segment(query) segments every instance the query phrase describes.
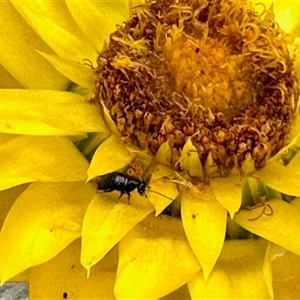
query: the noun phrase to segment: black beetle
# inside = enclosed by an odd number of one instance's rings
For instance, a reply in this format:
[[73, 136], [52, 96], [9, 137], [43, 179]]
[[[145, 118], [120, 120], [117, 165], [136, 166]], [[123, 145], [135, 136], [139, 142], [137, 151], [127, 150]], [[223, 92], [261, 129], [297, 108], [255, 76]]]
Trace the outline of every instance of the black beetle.
[[97, 184], [97, 188], [98, 190], [102, 190], [105, 192], [120, 191], [121, 193], [118, 199], [120, 199], [125, 192], [128, 196], [128, 203], [130, 200], [130, 192], [134, 191], [136, 188], [138, 193], [142, 196], [147, 197], [146, 193], [145, 192], [147, 185], [145, 181], [144, 180], [140, 180], [134, 177], [118, 172], [113, 172], [104, 175], [100, 177], [100, 181]]

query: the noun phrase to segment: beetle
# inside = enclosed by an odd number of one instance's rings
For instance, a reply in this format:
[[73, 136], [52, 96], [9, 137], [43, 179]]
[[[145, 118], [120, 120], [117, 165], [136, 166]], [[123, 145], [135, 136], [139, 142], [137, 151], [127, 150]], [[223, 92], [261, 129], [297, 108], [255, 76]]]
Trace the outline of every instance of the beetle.
[[123, 195], [125, 192], [128, 196], [128, 201], [130, 204], [130, 192], [134, 191], [136, 188], [138, 193], [142, 196], [147, 198], [146, 191], [147, 184], [144, 180], [140, 180], [132, 176], [118, 172], [111, 172], [100, 177], [100, 181], [97, 184], [97, 188], [98, 190], [102, 190], [105, 192], [120, 191], [121, 193], [118, 199], [120, 199]]
[[121, 193], [118, 199], [120, 199], [125, 192], [128, 196], [128, 202], [130, 205], [130, 193], [136, 189], [139, 194], [144, 197], [149, 198], [146, 194], [146, 188], [148, 188], [148, 191], [159, 195], [169, 200], [173, 201], [173, 199], [156, 191], [151, 190], [147, 184], [145, 180], [140, 180], [132, 176], [118, 172], [112, 172], [104, 175], [100, 177], [100, 179], [97, 183], [97, 190], [105, 192], [120, 191]]

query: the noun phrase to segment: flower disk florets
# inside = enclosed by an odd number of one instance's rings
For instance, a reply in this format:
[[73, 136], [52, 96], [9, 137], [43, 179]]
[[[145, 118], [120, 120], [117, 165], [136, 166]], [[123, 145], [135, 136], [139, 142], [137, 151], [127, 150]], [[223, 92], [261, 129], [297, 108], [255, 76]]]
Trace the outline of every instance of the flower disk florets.
[[234, 166], [240, 167], [249, 154], [255, 164], [255, 168], [261, 168], [268, 157], [272, 156], [285, 145], [296, 110], [298, 95], [296, 76], [293, 67], [293, 58], [288, 51], [288, 37], [275, 21], [273, 12], [263, 7], [262, 12], [256, 13], [252, 5], [242, 1], [221, 0], [217, 1], [165, 1], [150, 1], [134, 9], [131, 18], [111, 34], [108, 47], [99, 55], [96, 71], [99, 76], [96, 98], [104, 103], [122, 135], [130, 142], [150, 151], [154, 154], [165, 141], [169, 141], [175, 162], [188, 138], [190, 137], [204, 166], [209, 154], [220, 170], [231, 170]]

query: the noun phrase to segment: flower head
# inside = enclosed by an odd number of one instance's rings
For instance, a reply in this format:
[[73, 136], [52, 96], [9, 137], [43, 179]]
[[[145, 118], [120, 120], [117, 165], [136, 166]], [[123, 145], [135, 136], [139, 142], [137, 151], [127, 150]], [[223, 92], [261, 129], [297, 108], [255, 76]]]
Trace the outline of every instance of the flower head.
[[[31, 298], [115, 298], [157, 299], [166, 295], [171, 298], [296, 298], [298, 294], [300, 244], [295, 235], [300, 229], [299, 199], [300, 195], [298, 91], [295, 68], [299, 67], [299, 59], [295, 59], [295, 40], [281, 29], [274, 17], [275, 8], [228, 0], [208, 1], [149, 1], [133, 9], [128, 17], [127, 2], [79, 2], [67, 0], [63, 2], [26, 2], [12, 1], [0, 7], [2, 23], [0, 61], [9, 80], [3, 80], [4, 89], [0, 90], [0, 188], [1, 212], [0, 253], [0, 283], [29, 268], [21, 277], [30, 281]], [[115, 172], [124, 179], [135, 176], [134, 185], [141, 188], [131, 193], [130, 205], [126, 199], [118, 201], [119, 193], [107, 190], [103, 180], [111, 187]], [[295, 25], [288, 30], [295, 36], [300, 32]], [[144, 199], [144, 179], [148, 185]], [[102, 43], [109, 33], [108, 43]], [[88, 60], [92, 68], [84, 66]]]
[[192, 140], [203, 166], [210, 154], [222, 175], [234, 167], [240, 168], [248, 155], [253, 159], [256, 169], [263, 167], [267, 159], [279, 151], [287, 142], [290, 129], [296, 111], [299, 93], [292, 57], [288, 50], [288, 37], [276, 22], [272, 11], [265, 8], [261, 14], [256, 13], [252, 5], [244, 1], [210, 1], [206, 2], [192, 1], [150, 1], [136, 9], [130, 19], [111, 34], [109, 46], [98, 56], [96, 71], [99, 75], [96, 98], [104, 103], [122, 135], [129, 141], [155, 154], [161, 145], [167, 140], [173, 151], [172, 161], [176, 162], [188, 138]]

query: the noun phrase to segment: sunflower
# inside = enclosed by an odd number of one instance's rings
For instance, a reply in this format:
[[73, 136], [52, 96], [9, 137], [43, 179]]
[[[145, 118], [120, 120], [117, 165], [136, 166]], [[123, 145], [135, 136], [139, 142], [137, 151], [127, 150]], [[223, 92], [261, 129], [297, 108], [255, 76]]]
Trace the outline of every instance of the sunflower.
[[[144, 3], [110, 2], [66, 2], [3, 2], [0, 8], [2, 26], [0, 112], [1, 192], [0, 281], [29, 281], [29, 299], [112, 299], [117, 298], [140, 299], [168, 299], [297, 298], [299, 294], [300, 245], [296, 233], [300, 230], [299, 189], [299, 128], [298, 107], [299, 89], [297, 80], [299, 31], [298, 3], [268, 5], [231, 1], [157, 0]], [[137, 184], [147, 181], [146, 199], [133, 190], [129, 202], [115, 191], [108, 193], [100, 191], [106, 173], [112, 179], [117, 171], [124, 177], [135, 176]]]

